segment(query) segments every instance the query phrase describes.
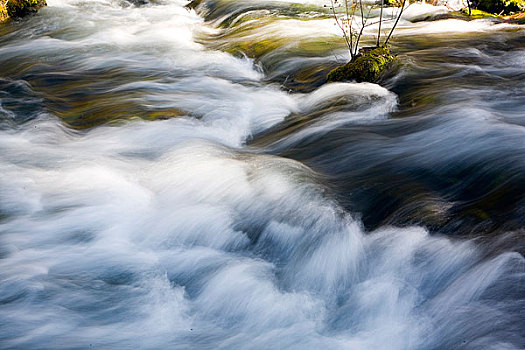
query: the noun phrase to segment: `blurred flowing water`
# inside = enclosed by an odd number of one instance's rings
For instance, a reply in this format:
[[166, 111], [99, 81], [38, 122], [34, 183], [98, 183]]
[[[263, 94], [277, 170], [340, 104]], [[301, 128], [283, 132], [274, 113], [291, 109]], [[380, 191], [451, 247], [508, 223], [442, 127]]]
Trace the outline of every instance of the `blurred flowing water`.
[[[425, 21], [444, 16], [445, 8], [412, 4], [403, 18], [391, 44], [400, 57], [379, 84], [353, 83], [324, 84], [324, 75], [348, 57], [323, 1], [219, 0], [168, 0], [134, 4], [115, 0], [48, 0], [48, 6], [31, 18], [0, 24], [0, 349], [521, 349], [525, 347], [523, 228], [525, 224], [525, 27], [488, 20], [465, 21], [457, 18]], [[371, 26], [366, 33], [364, 45], [373, 41]]]

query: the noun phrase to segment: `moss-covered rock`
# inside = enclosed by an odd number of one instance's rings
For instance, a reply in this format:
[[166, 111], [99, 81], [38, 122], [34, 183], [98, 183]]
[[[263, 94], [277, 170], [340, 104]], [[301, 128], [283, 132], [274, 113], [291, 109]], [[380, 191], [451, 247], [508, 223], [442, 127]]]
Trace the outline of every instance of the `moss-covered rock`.
[[47, 5], [46, 0], [8, 0], [6, 7], [7, 13], [9, 17], [22, 17], [31, 13], [37, 12], [39, 8], [43, 7]]
[[383, 71], [387, 68], [394, 58], [389, 49], [378, 47], [373, 48], [365, 48], [360, 50], [359, 55], [349, 62], [341, 66], [334, 69], [327, 74], [327, 82], [333, 82], [351, 80], [355, 80], [359, 82], [376, 82]]
[[480, 10], [476, 9], [472, 9], [464, 8], [459, 11], [464, 15], [468, 15], [470, 19], [474, 19], [491, 18], [496, 18], [499, 16]]
[[505, 14], [505, 15], [517, 13], [525, 11], [525, 0], [476, 0], [471, 2], [476, 9], [489, 13], [494, 14]]
[[401, 7], [403, 3], [403, 0], [384, 0], [384, 5], [388, 7]]
[[[412, 4], [418, 2], [418, 0], [384, 0], [384, 5], [387, 7], [402, 7], [404, 3], [405, 4]], [[376, 3], [380, 4], [381, 2], [382, 1], [377, 1]]]

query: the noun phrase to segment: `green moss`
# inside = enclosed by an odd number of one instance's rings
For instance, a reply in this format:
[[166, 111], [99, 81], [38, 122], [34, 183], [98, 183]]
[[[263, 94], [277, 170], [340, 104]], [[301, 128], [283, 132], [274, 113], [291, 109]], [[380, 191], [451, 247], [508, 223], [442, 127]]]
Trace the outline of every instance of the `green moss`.
[[[498, 17], [495, 15], [481, 10], [475, 9], [471, 9], [470, 11], [470, 17], [474, 19], [479, 19], [489, 17]], [[468, 8], [464, 8], [460, 10], [464, 14], [465, 14], [469, 15], [469, 10]]]
[[350, 80], [355, 80], [359, 82], [376, 82], [379, 78], [381, 74], [387, 67], [393, 61], [394, 57], [387, 48], [367, 48], [361, 50], [359, 55], [345, 65], [336, 68], [328, 73], [327, 78], [327, 82], [332, 82]]
[[28, 14], [36, 12], [40, 8], [46, 6], [47, 4], [45, 0], [8, 0], [6, 7], [7, 12], [10, 17], [22, 17]]

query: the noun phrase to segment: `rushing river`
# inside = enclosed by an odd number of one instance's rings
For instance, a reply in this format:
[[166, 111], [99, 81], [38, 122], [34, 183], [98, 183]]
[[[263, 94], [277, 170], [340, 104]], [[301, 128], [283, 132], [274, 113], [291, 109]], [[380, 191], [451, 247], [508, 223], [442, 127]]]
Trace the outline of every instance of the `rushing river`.
[[[465, 21], [457, 18], [426, 21], [446, 14], [445, 8], [412, 4], [390, 43], [399, 60], [379, 83], [324, 83], [325, 73], [347, 59], [347, 51], [322, 0], [300, 1], [241, 0], [161, 1], [137, 4], [114, 0], [48, 0], [48, 6], [29, 18], [0, 25], [0, 349], [523, 349], [525, 345], [525, 265], [524, 260], [525, 190], [525, 26], [486, 20]], [[364, 45], [373, 41], [371, 26], [366, 32]]]

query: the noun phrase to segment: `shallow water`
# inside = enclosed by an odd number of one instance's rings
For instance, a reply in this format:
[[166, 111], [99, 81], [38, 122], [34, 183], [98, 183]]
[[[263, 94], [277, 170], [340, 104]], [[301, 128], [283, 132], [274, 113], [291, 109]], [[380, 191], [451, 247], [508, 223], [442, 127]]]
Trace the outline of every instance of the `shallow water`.
[[32, 17], [0, 26], [0, 349], [161, 349], [519, 349], [525, 347], [523, 234], [525, 154], [525, 29], [521, 26], [479, 20], [468, 22], [456, 19], [424, 22], [418, 20], [444, 13], [442, 8], [412, 5], [391, 43], [401, 59], [378, 84], [323, 84], [325, 73], [347, 58], [323, 2], [202, 0], [191, 5], [179, 0], [157, 1], [138, 6], [122, 1], [48, 0], [48, 6]]

